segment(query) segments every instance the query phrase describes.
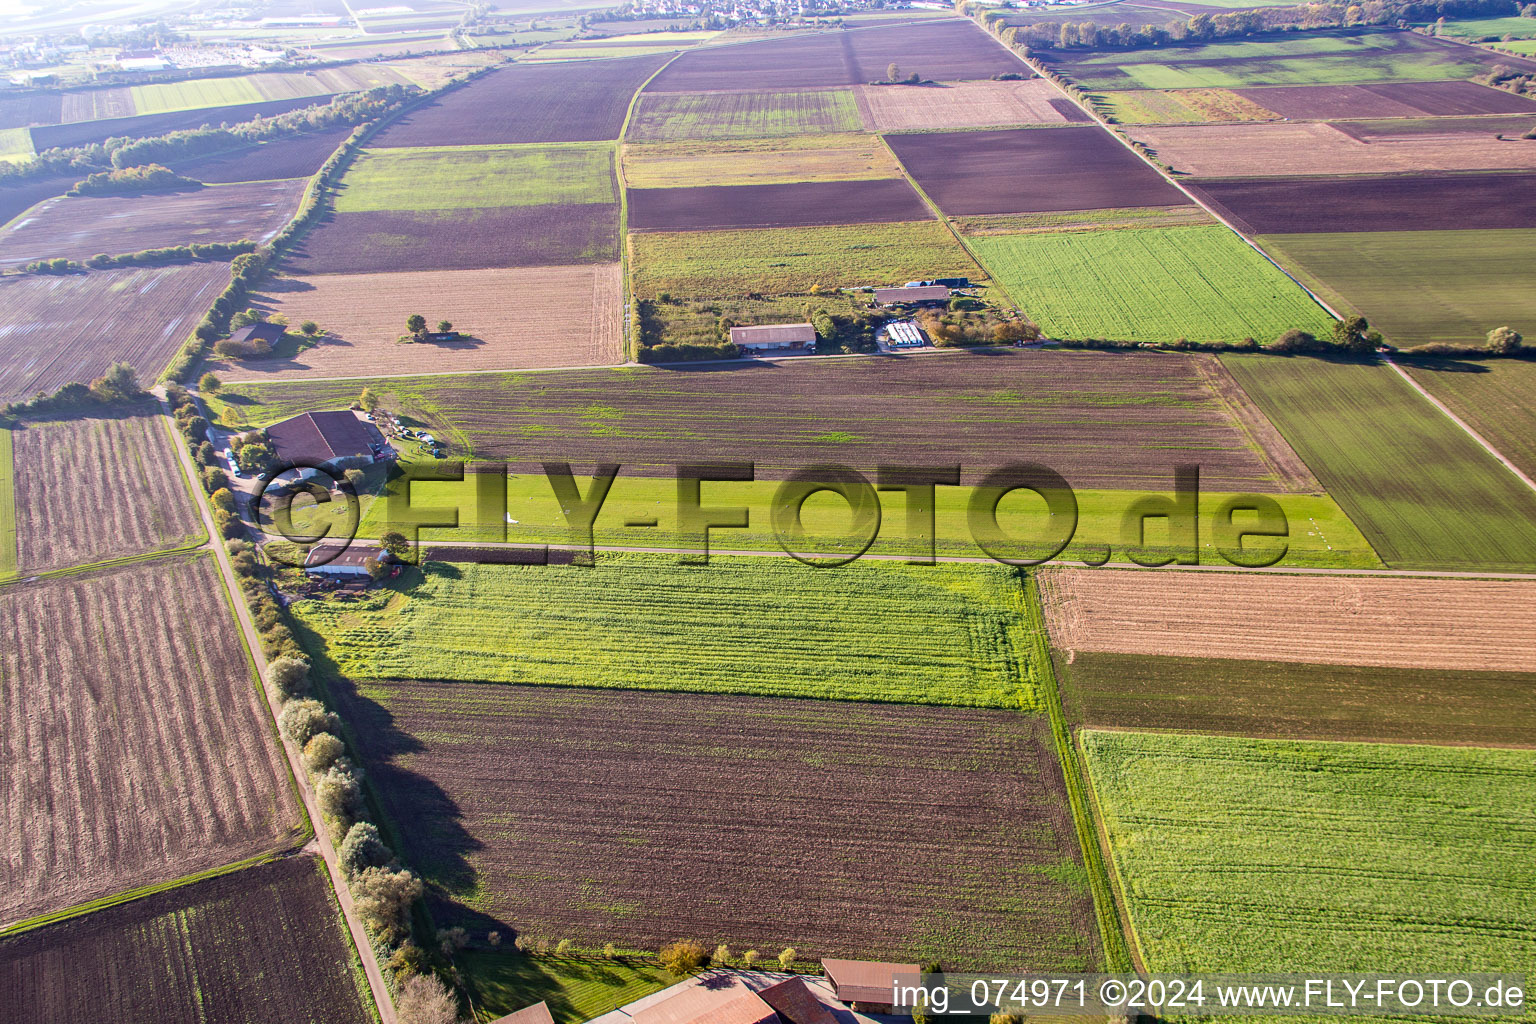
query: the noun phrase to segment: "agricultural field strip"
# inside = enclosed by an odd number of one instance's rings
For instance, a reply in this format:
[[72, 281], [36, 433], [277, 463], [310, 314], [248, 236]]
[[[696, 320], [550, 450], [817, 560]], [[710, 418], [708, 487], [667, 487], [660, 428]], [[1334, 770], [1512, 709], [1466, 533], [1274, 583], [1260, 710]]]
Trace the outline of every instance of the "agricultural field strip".
[[1531, 396], [1536, 393], [1536, 363], [1524, 360], [1490, 360], [1469, 371], [1464, 364], [1445, 366], [1438, 361], [1405, 361], [1401, 364], [1416, 380], [1494, 444], [1529, 475], [1536, 478], [1536, 403]]
[[[1461, 669], [1470, 665], [1497, 671], [1536, 672], [1536, 625], [1496, 615], [1499, 608], [1524, 606], [1536, 597], [1532, 581], [1390, 579], [1230, 576], [1219, 582], [1181, 571], [1150, 572], [1128, 569], [1055, 568], [1041, 574], [1042, 599], [1054, 646], [1063, 650], [1413, 668]], [[1436, 608], [1432, 619], [1411, 610]], [[1198, 623], [1198, 629], [1182, 628], [1180, 624]]]
[[1410, 971], [1429, 961], [1446, 971], [1530, 971], [1533, 930], [1526, 908], [1536, 890], [1536, 873], [1528, 856], [1531, 824], [1527, 811], [1536, 797], [1536, 750], [1285, 740], [1084, 730], [1079, 735], [1117, 875], [1147, 971], [1158, 973], [1273, 971]]
[[14, 471], [12, 430], [0, 427], [0, 581], [13, 575], [17, 567], [17, 528], [14, 492]]
[[1387, 357], [1386, 361], [1404, 381], [1447, 417], [1535, 493], [1536, 483], [1511, 460], [1494, 447], [1491, 443], [1454, 412], [1443, 402], [1422, 386], [1419, 382], [1394, 360]]
[[334, 203], [337, 213], [444, 210], [554, 204], [616, 203], [613, 143], [591, 143], [365, 148], [340, 182]]

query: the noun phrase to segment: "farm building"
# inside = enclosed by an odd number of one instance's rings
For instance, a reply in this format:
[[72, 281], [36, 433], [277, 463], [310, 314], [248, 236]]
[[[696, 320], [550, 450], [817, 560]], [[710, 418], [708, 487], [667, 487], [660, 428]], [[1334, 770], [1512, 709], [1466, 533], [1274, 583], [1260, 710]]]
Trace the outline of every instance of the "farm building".
[[367, 561], [381, 561], [387, 556], [382, 548], [375, 548], [368, 545], [352, 546], [332, 543], [315, 545], [306, 556], [304, 568], [307, 573], [337, 578], [366, 578], [368, 574]]
[[921, 972], [919, 965], [830, 959], [823, 958], [822, 965], [825, 975], [832, 985], [837, 999], [857, 1010], [872, 1012], [891, 1012], [895, 981], [900, 978], [903, 984], [916, 984]]
[[375, 438], [368, 425], [350, 410], [302, 413], [267, 428], [266, 433], [277, 459], [281, 462], [303, 467], [326, 467], [333, 470], [364, 466], [373, 462], [383, 438]]
[[874, 292], [876, 302], [881, 305], [930, 305], [946, 303], [951, 295], [948, 286], [935, 284], [886, 288], [877, 288]]
[[798, 351], [808, 352], [814, 351], [816, 336], [814, 327], [809, 323], [737, 327], [731, 327], [730, 341], [750, 353], [765, 352], [792, 353]]
[[264, 342], [273, 347], [280, 342], [285, 332], [285, 328], [281, 325], [262, 322], [257, 322], [238, 329], [232, 332], [229, 341], [240, 344], [248, 344], [256, 342]]
[[769, 975], [711, 972], [640, 1001], [628, 1008], [633, 1024], [836, 1024], [838, 1018], [802, 977], [795, 976], [776, 981]]
[[886, 349], [896, 351], [918, 348], [927, 344], [927, 339], [918, 325], [911, 320], [892, 321], [880, 329], [876, 339]]
[[554, 1020], [546, 1002], [540, 1002], [501, 1017], [496, 1019], [492, 1024], [554, 1024]]

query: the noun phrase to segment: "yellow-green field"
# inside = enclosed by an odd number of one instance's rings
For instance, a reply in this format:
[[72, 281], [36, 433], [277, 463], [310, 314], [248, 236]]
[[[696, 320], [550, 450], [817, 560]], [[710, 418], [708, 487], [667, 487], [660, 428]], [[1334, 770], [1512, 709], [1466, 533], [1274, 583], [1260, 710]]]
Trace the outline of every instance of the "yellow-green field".
[[879, 179], [901, 177], [901, 169], [889, 150], [874, 135], [842, 134], [793, 136], [785, 138], [704, 141], [700, 140], [624, 145], [622, 153], [625, 180], [631, 188], [655, 188], [766, 184], [808, 181]]
[[338, 212], [446, 210], [551, 204], [615, 203], [616, 199], [613, 171], [614, 146], [610, 143], [578, 143], [570, 144], [500, 145], [372, 149], [363, 152], [344, 177], [335, 205]]

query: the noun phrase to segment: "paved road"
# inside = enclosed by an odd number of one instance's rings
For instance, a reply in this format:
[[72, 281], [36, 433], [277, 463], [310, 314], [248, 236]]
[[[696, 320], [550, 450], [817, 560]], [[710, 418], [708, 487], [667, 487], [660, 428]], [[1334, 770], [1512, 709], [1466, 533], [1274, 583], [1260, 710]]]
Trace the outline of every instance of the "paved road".
[[[326, 865], [339, 903], [369, 984], [383, 1024], [398, 1024], [389, 992], [366, 932], [357, 916], [349, 888], [341, 872], [336, 850], [328, 835], [297, 746], [279, 729], [280, 738], [300, 793], [315, 829], [315, 840]], [[244, 633], [264, 686], [268, 662], [262, 651], [259, 638], [224, 544], [218, 541], [219, 536], [194, 463], [179, 432], [175, 428], [162, 389], [155, 389], [166, 415], [167, 428], [172, 434], [174, 447], [197, 496], [199, 510], [211, 541], [207, 545], [215, 554], [240, 626]], [[268, 705], [275, 719], [280, 705], [276, 694], [267, 687]]]

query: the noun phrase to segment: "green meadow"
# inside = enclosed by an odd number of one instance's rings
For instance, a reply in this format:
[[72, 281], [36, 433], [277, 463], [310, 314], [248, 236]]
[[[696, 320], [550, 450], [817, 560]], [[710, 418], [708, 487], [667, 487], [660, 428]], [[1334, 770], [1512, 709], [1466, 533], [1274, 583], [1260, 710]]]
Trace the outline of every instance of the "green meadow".
[[367, 149], [345, 175], [336, 200], [337, 212], [418, 211], [551, 204], [611, 203], [617, 201], [613, 172], [614, 148], [613, 143], [576, 143], [570, 144], [504, 145]]

